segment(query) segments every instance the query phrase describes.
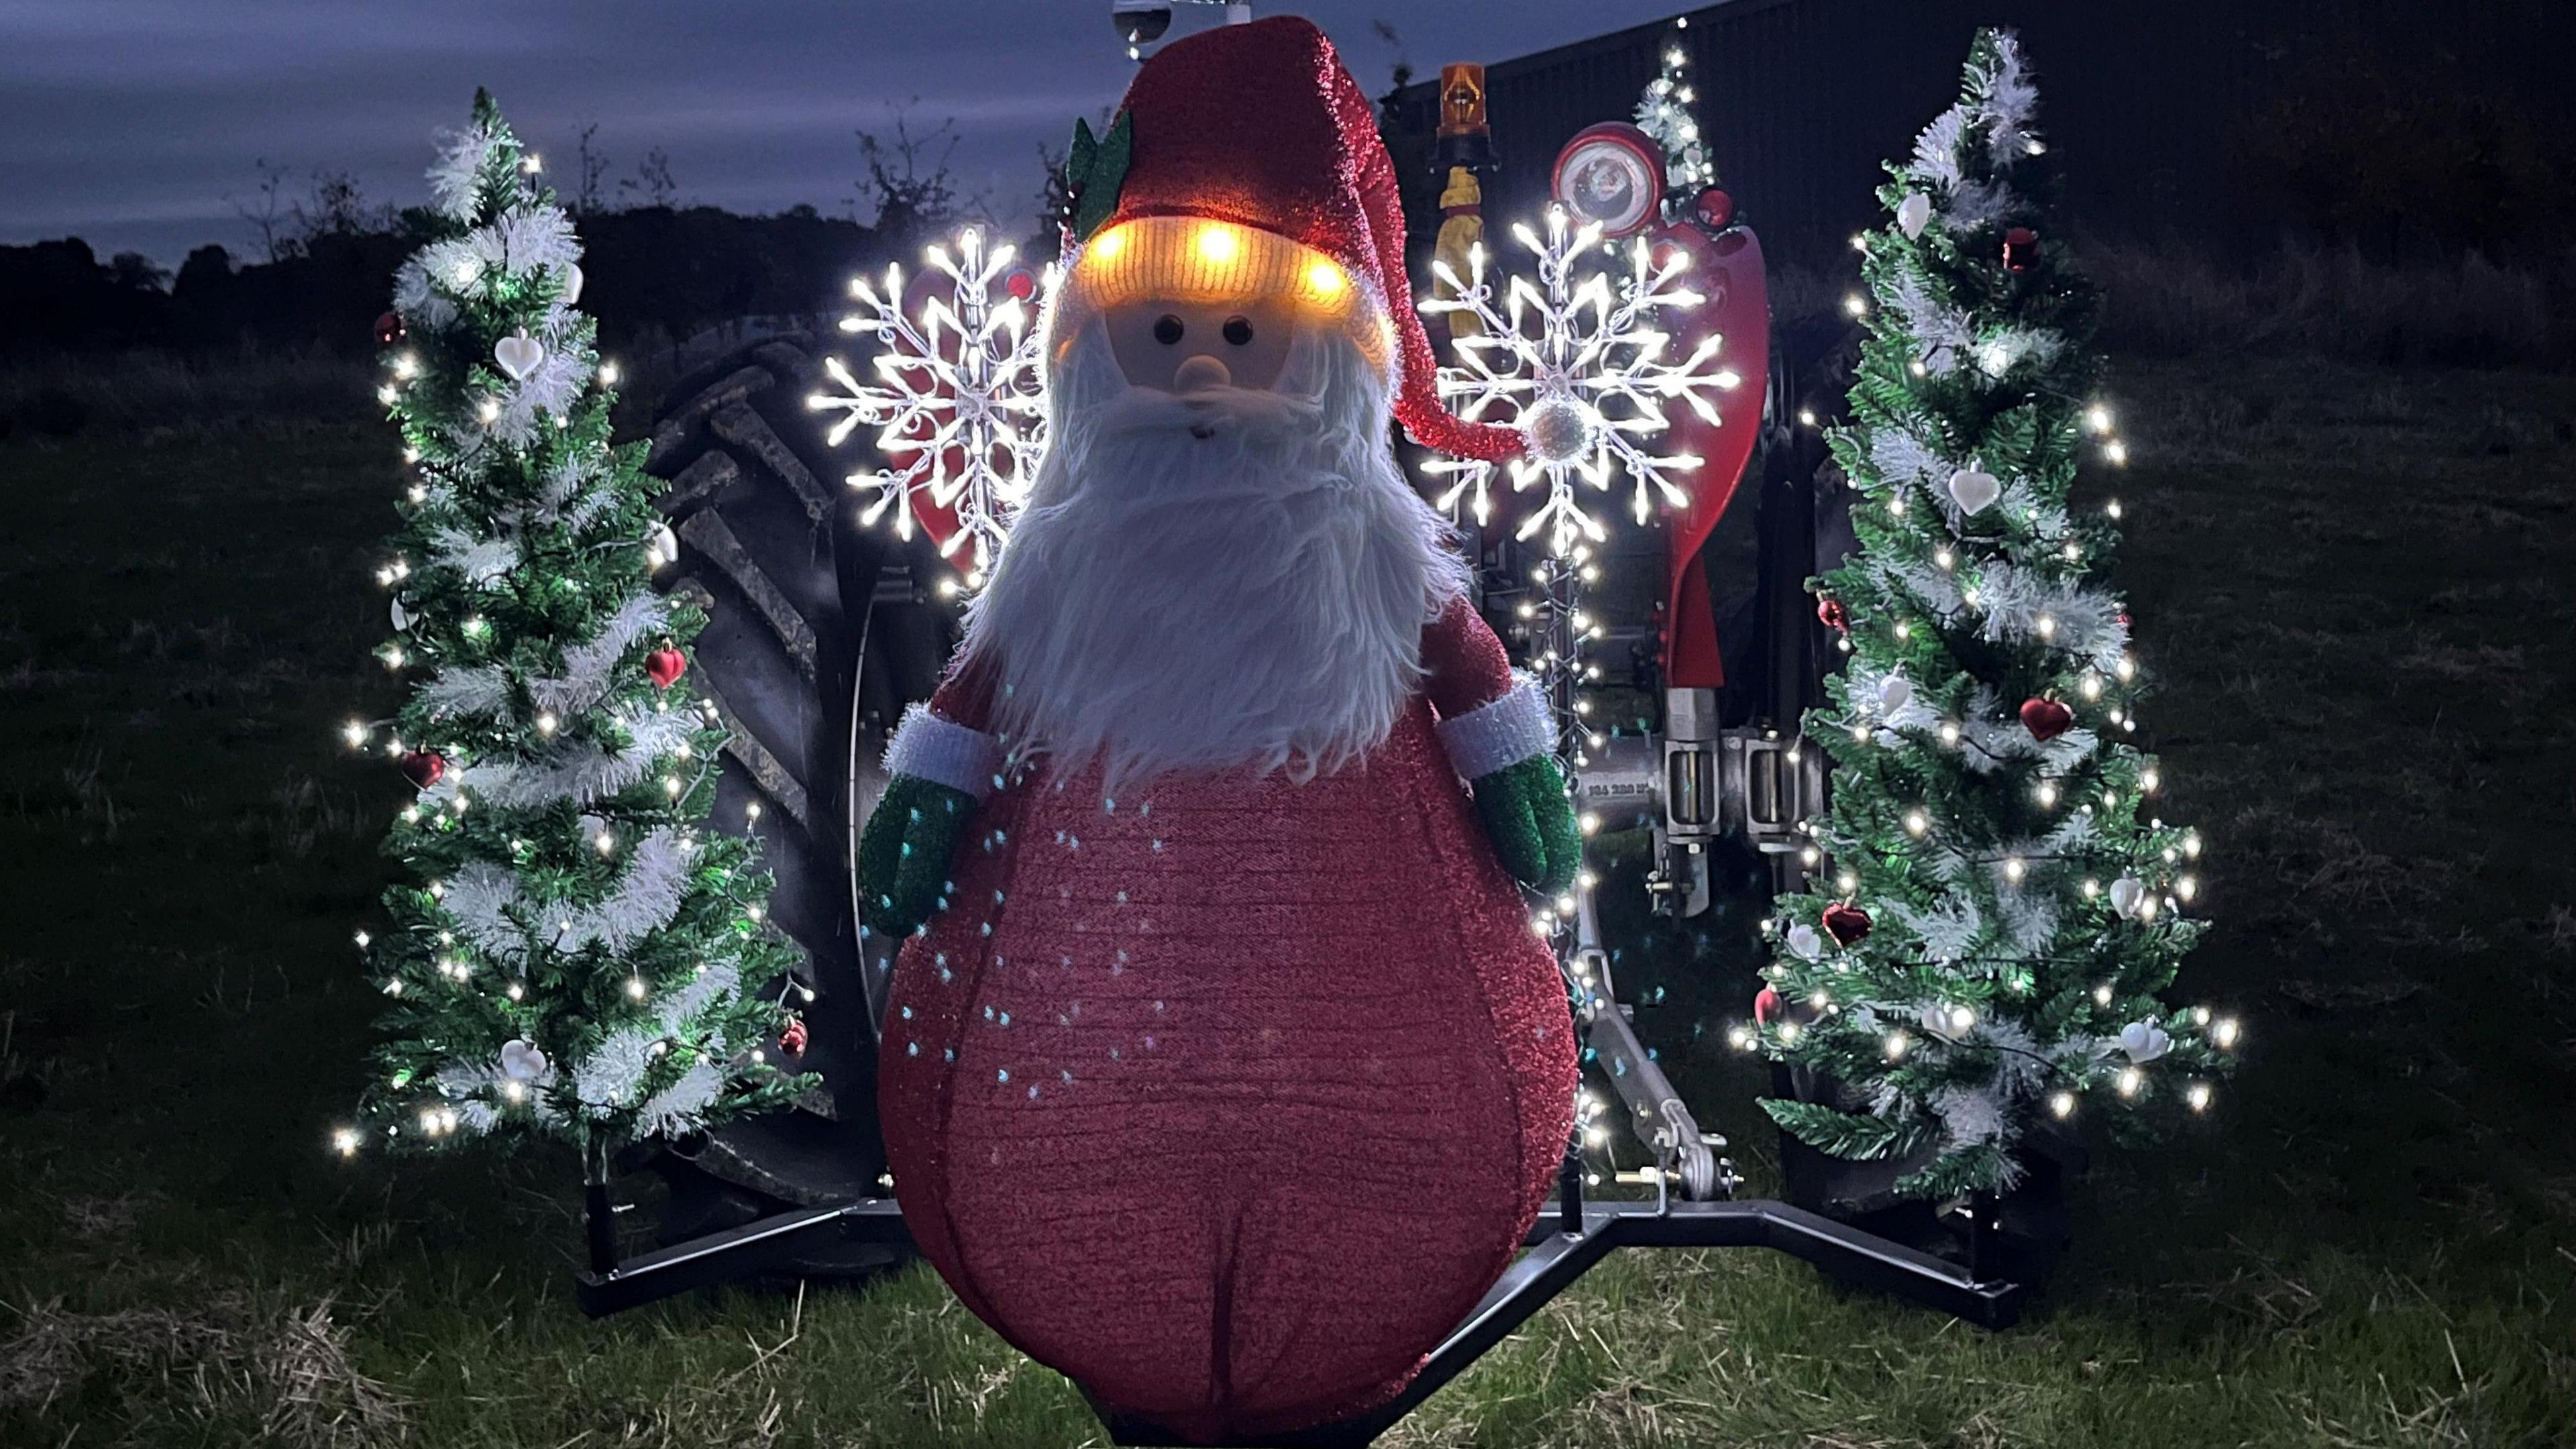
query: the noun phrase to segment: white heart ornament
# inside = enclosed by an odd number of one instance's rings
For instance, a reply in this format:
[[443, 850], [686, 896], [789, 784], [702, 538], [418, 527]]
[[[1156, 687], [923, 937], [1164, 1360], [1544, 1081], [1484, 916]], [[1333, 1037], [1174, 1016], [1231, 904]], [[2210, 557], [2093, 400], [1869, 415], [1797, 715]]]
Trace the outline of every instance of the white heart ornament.
[[1896, 210], [1899, 228], [1908, 239], [1918, 238], [1927, 226], [1931, 213], [1931, 204], [1927, 195], [1918, 192], [1907, 195]]
[[541, 363], [545, 354], [543, 346], [523, 330], [496, 343], [494, 350], [496, 363], [515, 381], [524, 381]]
[[407, 630], [410, 620], [410, 616], [401, 599], [397, 597], [391, 601], [389, 613], [392, 626], [397, 631]]
[[578, 264], [568, 263], [563, 268], [564, 277], [562, 285], [561, 300], [567, 306], [576, 303], [584, 286], [584, 274]]
[[2142, 1065], [2168, 1054], [2171, 1044], [2170, 1037], [2163, 1029], [2149, 1022], [2136, 1022], [2123, 1027], [2119, 1037], [2120, 1047], [2134, 1064]]
[[2123, 917], [2134, 914], [2145, 893], [2144, 883], [2134, 876], [2123, 876], [2113, 882], [2109, 890], [2110, 901], [2115, 912]]
[[523, 1039], [513, 1039], [502, 1046], [499, 1054], [502, 1073], [511, 1081], [532, 1082], [543, 1076], [549, 1066], [544, 1052], [532, 1043]]
[[1786, 943], [1791, 952], [1803, 959], [1810, 961], [1817, 960], [1821, 952], [1821, 937], [1815, 928], [1802, 923], [1791, 928], [1786, 935]]
[[1954, 471], [1948, 482], [1948, 491], [1964, 514], [1973, 515], [1992, 504], [2000, 494], [2000, 481], [1980, 467], [1972, 466]]
[[1901, 676], [1892, 675], [1881, 683], [1878, 693], [1879, 710], [1882, 717], [1892, 716], [1907, 707], [1912, 698], [1912, 689], [1909, 682]]

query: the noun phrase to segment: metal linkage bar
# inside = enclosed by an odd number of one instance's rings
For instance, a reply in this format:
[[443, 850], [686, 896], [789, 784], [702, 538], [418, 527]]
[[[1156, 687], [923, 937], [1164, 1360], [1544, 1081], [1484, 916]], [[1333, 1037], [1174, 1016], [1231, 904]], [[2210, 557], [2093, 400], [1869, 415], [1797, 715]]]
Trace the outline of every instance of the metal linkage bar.
[[[1501, 1341], [1617, 1247], [1760, 1247], [1788, 1253], [1856, 1286], [1897, 1296], [1993, 1330], [2016, 1323], [2026, 1289], [2018, 1283], [1980, 1279], [1963, 1267], [1778, 1201], [1599, 1201], [1577, 1196], [1545, 1205], [1522, 1255], [1427, 1361], [1403, 1394], [1368, 1416], [1250, 1443], [1318, 1449], [1351, 1449], [1368, 1444]], [[873, 1199], [791, 1212], [629, 1259], [608, 1272], [577, 1274], [575, 1298], [584, 1312], [596, 1318], [693, 1290], [744, 1280], [790, 1262], [821, 1235], [884, 1243], [909, 1241], [894, 1200]], [[1169, 1443], [1146, 1424], [1111, 1423], [1114, 1441], [1124, 1446]]]
[[[1979, 1280], [1959, 1266], [1781, 1202], [1764, 1200], [1709, 1202], [1592, 1202], [1581, 1204], [1582, 1231], [1563, 1231], [1559, 1205], [1551, 1203], [1540, 1213], [1529, 1247], [1448, 1339], [1432, 1352], [1422, 1370], [1397, 1399], [1360, 1418], [1245, 1443], [1247, 1449], [1350, 1449], [1369, 1444], [1519, 1327], [1537, 1310], [1618, 1247], [1764, 1247], [1797, 1257], [1857, 1286], [1892, 1294], [1990, 1329], [2006, 1328], [2017, 1322], [2025, 1289], [2016, 1283]], [[1137, 1446], [1176, 1443], [1141, 1425], [1112, 1423], [1114, 1443]]]
[[789, 1211], [757, 1220], [742, 1227], [695, 1238], [625, 1260], [605, 1272], [587, 1271], [576, 1274], [576, 1302], [587, 1315], [600, 1318], [685, 1292], [745, 1280], [785, 1268], [819, 1238], [908, 1245], [910, 1241], [896, 1201], [889, 1198]]

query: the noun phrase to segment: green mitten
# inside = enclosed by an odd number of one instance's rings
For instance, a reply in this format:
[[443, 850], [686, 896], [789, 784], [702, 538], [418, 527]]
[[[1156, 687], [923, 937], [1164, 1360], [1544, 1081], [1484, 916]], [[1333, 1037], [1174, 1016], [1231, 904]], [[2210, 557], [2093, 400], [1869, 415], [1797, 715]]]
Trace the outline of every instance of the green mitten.
[[1541, 753], [1472, 781], [1475, 803], [1502, 862], [1517, 880], [1546, 892], [1560, 892], [1573, 883], [1580, 863], [1581, 837], [1563, 777], [1552, 757]]
[[941, 902], [956, 845], [977, 801], [965, 792], [916, 776], [897, 774], [867, 821], [860, 838], [857, 867], [862, 920], [869, 929], [894, 937], [907, 936], [928, 919]]

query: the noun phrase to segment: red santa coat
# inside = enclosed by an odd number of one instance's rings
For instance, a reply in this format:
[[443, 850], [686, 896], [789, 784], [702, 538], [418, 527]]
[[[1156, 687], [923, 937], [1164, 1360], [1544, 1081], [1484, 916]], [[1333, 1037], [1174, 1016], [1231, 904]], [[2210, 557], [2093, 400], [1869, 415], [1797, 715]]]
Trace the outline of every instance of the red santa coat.
[[[1028, 1355], [1073, 1377], [1101, 1406], [1207, 1440], [1291, 1428], [1359, 1411], [1391, 1397], [1507, 1267], [1545, 1197], [1570, 1132], [1577, 1057], [1561, 977], [1444, 751], [1433, 724], [1501, 698], [1513, 684], [1500, 642], [1462, 600], [1424, 631], [1425, 687], [1362, 763], [1299, 785], [1278, 774], [1167, 775], [1108, 799], [1095, 764], [1064, 778], [1038, 768], [986, 799], [955, 854], [949, 906], [900, 952], [882, 1051], [882, 1113], [896, 1191], [916, 1242], [968, 1306]], [[988, 702], [953, 676], [931, 708], [954, 723], [984, 729]]]

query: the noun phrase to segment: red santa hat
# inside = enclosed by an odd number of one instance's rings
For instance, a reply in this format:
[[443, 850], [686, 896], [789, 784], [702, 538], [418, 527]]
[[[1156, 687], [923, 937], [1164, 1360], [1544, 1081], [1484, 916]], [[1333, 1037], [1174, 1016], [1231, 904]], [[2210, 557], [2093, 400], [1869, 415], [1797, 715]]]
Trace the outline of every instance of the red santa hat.
[[[1463, 420], [1446, 410], [1437, 393], [1437, 364], [1413, 301], [1405, 264], [1405, 228], [1393, 165], [1376, 129], [1374, 109], [1325, 36], [1302, 17], [1277, 17], [1206, 30], [1172, 43], [1144, 64], [1124, 97], [1125, 169], [1095, 168], [1078, 186], [1115, 186], [1115, 205], [1074, 258], [1058, 304], [1068, 317], [1114, 304], [1121, 293], [1231, 285], [1294, 287], [1305, 303], [1350, 325], [1374, 359], [1393, 367], [1396, 419], [1416, 442], [1461, 457], [1501, 461], [1525, 448], [1515, 428]], [[1081, 214], [1097, 216], [1099, 197], [1077, 198]], [[1320, 255], [1339, 275], [1312, 265]]]

